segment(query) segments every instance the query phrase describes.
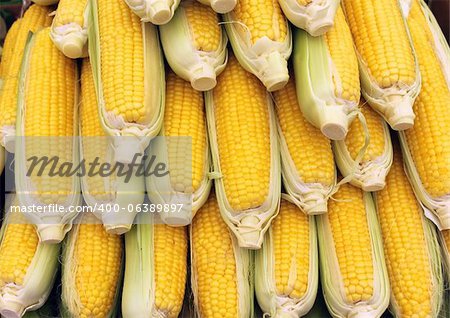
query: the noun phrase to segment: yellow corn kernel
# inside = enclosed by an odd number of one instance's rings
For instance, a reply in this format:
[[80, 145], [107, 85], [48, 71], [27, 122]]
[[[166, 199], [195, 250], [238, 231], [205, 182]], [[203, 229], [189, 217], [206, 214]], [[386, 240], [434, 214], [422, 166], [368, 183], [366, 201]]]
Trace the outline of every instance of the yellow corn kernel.
[[235, 9], [232, 11], [235, 19], [243, 23], [246, 27], [241, 28], [243, 32], [249, 32], [253, 44], [254, 43], [265, 36], [274, 41], [283, 42], [287, 34], [288, 25], [277, 0], [239, 0], [236, 5]]
[[227, 199], [233, 210], [245, 210], [261, 206], [266, 200], [269, 193], [271, 158], [269, 110], [266, 89], [257, 78], [243, 69], [234, 56], [230, 56], [227, 66], [218, 79], [218, 83], [213, 92], [214, 98], [214, 110], [220, 166], [223, 177], [223, 182]]
[[444, 74], [444, 70], [437, 54], [433, 48], [435, 47], [434, 40], [428, 25], [421, 11], [419, 3], [414, 0], [408, 20], [409, 28], [413, 39], [422, 78], [422, 88], [414, 104], [414, 112], [416, 116], [413, 127], [405, 132], [408, 147], [424, 188], [434, 198], [450, 194], [450, 141], [448, 137], [450, 133], [450, 117], [448, 113], [448, 105], [450, 105], [450, 90]]
[[87, 0], [59, 0], [58, 6], [54, 20], [54, 26], [58, 27], [70, 24], [76, 24], [80, 26], [84, 26], [84, 14], [87, 3], [88, 4]]
[[[169, 71], [166, 81], [166, 102], [164, 120], [164, 135], [172, 137], [183, 136], [191, 137], [191, 145], [186, 145], [188, 139], [182, 138], [178, 143], [177, 138], [168, 138], [169, 150], [173, 149], [175, 152], [169, 151], [169, 162], [171, 173], [172, 188], [176, 188], [180, 177], [191, 182], [189, 186], [195, 192], [200, 186], [205, 174], [205, 164], [207, 160], [206, 145], [206, 124], [203, 94], [193, 89], [189, 82], [185, 81]], [[186, 169], [186, 163], [191, 163], [193, 169]], [[178, 160], [185, 155], [189, 157], [184, 160]], [[181, 163], [180, 169], [172, 170], [178, 167], [178, 162]], [[174, 143], [176, 148], [171, 147]], [[170, 165], [171, 161], [176, 164]], [[184, 147], [189, 146], [188, 149]], [[184, 175], [187, 173], [191, 175]]]
[[198, 309], [201, 317], [208, 318], [220, 317], [223, 318], [234, 318], [239, 316], [238, 303], [238, 286], [236, 270], [236, 262], [231, 234], [221, 217], [215, 195], [212, 193], [206, 203], [197, 213], [193, 221], [192, 228], [192, 248], [194, 277], [196, 278], [196, 288], [198, 296]]
[[332, 185], [335, 177], [335, 166], [330, 141], [322, 134], [320, 130], [311, 125], [302, 114], [298, 104], [293, 75], [283, 89], [274, 92], [275, 108], [280, 126], [291, 156], [300, 177], [303, 182], [308, 183], [320, 183], [326, 185]]
[[[8, 70], [4, 74], [4, 78], [5, 80], [0, 98], [0, 131], [7, 126], [15, 127], [17, 104], [18, 80], [24, 50], [30, 30], [33, 33], [44, 27], [50, 26], [52, 19], [49, 15], [52, 10], [50, 7], [45, 7], [34, 4], [30, 6], [23, 16], [20, 28], [15, 38], [14, 53], [9, 63]], [[40, 81], [46, 77], [42, 77], [38, 80]], [[43, 106], [39, 105], [38, 110]], [[46, 72], [50, 69], [49, 67]]]
[[277, 292], [279, 296], [283, 295], [295, 299], [301, 299], [305, 294], [308, 288], [308, 283], [310, 267], [309, 261], [310, 257], [310, 252], [309, 248], [310, 244], [309, 221], [308, 216], [300, 211], [298, 207], [286, 200], [282, 200], [279, 213], [272, 223], [272, 235], [274, 247], [273, 247], [275, 263], [275, 276]]
[[185, 12], [194, 42], [195, 46], [199, 51], [212, 52], [216, 51], [219, 47], [221, 39], [221, 27], [219, 24], [219, 17], [210, 7], [202, 4], [194, 0], [185, 0], [180, 3]]
[[373, 285], [374, 270], [373, 266], [372, 247], [362, 190], [348, 184], [343, 184], [328, 205], [328, 219], [332, 233], [339, 269], [343, 279], [343, 283], [347, 301], [356, 304], [361, 301], [367, 301], [371, 299], [374, 294]]
[[21, 23], [22, 19], [20, 18], [13, 23], [7, 33], [4, 41], [2, 53], [1, 57], [0, 70], [0, 79], [4, 79], [8, 72], [9, 65], [15, 54], [18, 53], [14, 52], [16, 41], [17, 43], [17, 36], [21, 27]]
[[415, 63], [413, 53], [404, 24], [400, 7], [398, 1], [386, 0], [344, 0], [343, 4], [345, 12], [353, 37], [356, 48], [366, 65], [373, 79], [381, 88], [398, 87], [403, 87], [411, 85], [415, 82], [416, 78]]
[[400, 317], [415, 317], [419, 318], [432, 317], [431, 295], [434, 290], [430, 269], [430, 261], [423, 226], [423, 212], [416, 199], [403, 169], [402, 159], [399, 148], [395, 150], [393, 164], [386, 181], [386, 187], [381, 191], [377, 193], [377, 209], [383, 238], [385, 255], [392, 293], [391, 297], [399, 309]]
[[122, 120], [126, 123], [146, 124], [149, 120], [151, 110], [144, 107], [144, 68], [144, 56], [143, 33], [140, 18], [130, 10], [124, 0], [98, 0], [98, 21], [100, 40], [100, 59], [103, 95], [104, 99], [106, 111], [112, 116], [116, 116], [118, 121]]
[[19, 212], [13, 212], [9, 214], [8, 222], [0, 244], [0, 287], [2, 288], [7, 284], [13, 284], [20, 286], [23, 284], [25, 276], [30, 266], [36, 252], [39, 241], [35, 228], [32, 224], [27, 223], [23, 214]]
[[78, 313], [71, 313], [74, 315], [81, 318], [107, 317], [113, 308], [116, 297], [121, 270], [122, 254], [122, 242], [121, 237], [113, 234], [108, 234], [104, 229], [102, 224], [98, 222], [93, 214], [87, 214], [83, 219], [83, 223], [79, 225], [78, 232], [76, 236], [73, 258], [71, 261], [75, 262], [75, 284], [76, 292], [79, 296], [80, 306]]
[[[382, 156], [385, 150], [385, 132], [383, 124], [383, 118], [379, 115], [367, 104], [361, 103], [361, 111], [364, 116], [365, 117], [370, 138], [370, 142], [368, 147], [362, 160], [362, 162], [370, 161]], [[350, 154], [351, 158], [355, 160], [365, 141], [364, 130], [360, 120], [354, 120], [345, 139], [345, 143]]]
[[172, 227], [162, 224], [154, 224], [154, 240], [153, 244], [154, 248], [154, 263], [155, 285], [155, 305], [158, 312], [164, 313], [164, 317], [170, 318], [174, 318], [178, 317], [182, 307], [184, 297], [187, 271], [187, 236], [185, 227]]

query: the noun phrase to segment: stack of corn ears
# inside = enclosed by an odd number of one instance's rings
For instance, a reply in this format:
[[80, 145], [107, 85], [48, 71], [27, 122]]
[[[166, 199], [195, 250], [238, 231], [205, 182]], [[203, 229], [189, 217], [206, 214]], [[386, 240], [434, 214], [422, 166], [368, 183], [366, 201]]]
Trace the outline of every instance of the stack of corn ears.
[[435, 19], [425, 3], [415, 0], [408, 3], [410, 8], [409, 12], [405, 12], [416, 50], [422, 76], [422, 89], [414, 105], [416, 118], [414, 127], [406, 131], [400, 133], [400, 137], [404, 160], [407, 174], [416, 195], [425, 207], [427, 216], [435, 222], [440, 229], [450, 229], [450, 116], [448, 110], [450, 103], [450, 49]]
[[203, 207], [199, 210], [190, 227], [191, 273], [191, 285], [194, 301], [196, 316], [203, 317], [214, 317], [218, 314], [222, 317], [254, 317], [253, 295], [254, 293], [252, 260], [251, 251], [240, 247], [235, 237], [220, 216], [218, 203], [213, 192]]
[[[19, 81], [19, 91], [17, 111], [17, 139], [15, 145], [15, 177], [17, 194], [20, 204], [26, 206], [32, 205], [46, 207], [51, 204], [56, 204], [63, 208], [65, 213], [35, 210], [25, 216], [36, 226], [41, 241], [57, 243], [62, 241], [66, 233], [71, 229], [72, 220], [77, 216], [77, 210], [72, 208], [80, 205], [81, 199], [79, 179], [76, 174], [70, 174], [70, 162], [75, 166], [79, 163], [78, 142], [76, 137], [78, 133], [78, 78], [76, 62], [64, 56], [53, 44], [50, 38], [50, 28], [48, 27], [34, 34], [29, 40], [26, 46]], [[53, 71], [43, 76], [51, 65]], [[49, 123], [43, 127], [42, 123]]]
[[298, 104], [295, 88], [294, 78], [292, 76], [287, 85], [282, 89], [273, 93], [275, 108], [278, 120], [278, 134], [281, 156], [283, 184], [291, 199], [307, 214], [321, 214], [327, 212], [327, 202], [336, 185], [336, 170], [330, 141], [316, 128], [309, 123], [303, 115]]
[[150, 213], [138, 213], [136, 224], [125, 236], [125, 272], [122, 299], [122, 314], [123, 318], [147, 317], [167, 317], [174, 318], [178, 317], [182, 307], [185, 290], [187, 271], [187, 235], [185, 227], [172, 227], [162, 224], [156, 224], [156, 221]]
[[233, 11], [223, 15], [224, 23], [229, 39], [236, 57], [244, 68], [259, 78], [269, 91], [274, 91], [283, 87], [287, 82], [289, 78], [287, 64], [287, 60], [290, 56], [292, 51], [292, 38], [290, 28], [286, 19], [282, 13], [281, 9], [277, 1], [269, 1], [239, 0]]
[[89, 0], [61, 0], [58, 5], [51, 29], [51, 37], [56, 46], [69, 58], [78, 58], [87, 56], [88, 50], [87, 44], [88, 32], [89, 10]]
[[393, 165], [386, 181], [386, 187], [375, 195], [379, 221], [381, 226], [381, 231], [384, 247], [384, 252], [391, 289], [390, 310], [395, 317], [438, 317], [443, 299], [443, 284], [441, 256], [435, 228], [429, 220], [424, 216], [423, 211], [416, 199], [403, 169], [402, 158], [398, 145], [394, 149]]
[[210, 191], [212, 182], [209, 177], [211, 162], [207, 132], [207, 128], [203, 94], [193, 89], [190, 84], [169, 71], [166, 80], [166, 100], [164, 121], [160, 136], [154, 139], [147, 150], [147, 159], [156, 158], [155, 162], [164, 163], [169, 173], [164, 176], [151, 175], [146, 177], [147, 191], [151, 203], [167, 205], [182, 204], [181, 210], [177, 208], [177, 213], [160, 213], [161, 218], [164, 223], [172, 225], [184, 226], [190, 224], [196, 212], [204, 203], [207, 199]]
[[160, 34], [165, 56], [169, 64], [176, 74], [185, 80], [190, 81], [193, 88], [197, 90], [204, 91], [212, 89], [216, 84], [216, 77], [224, 68], [226, 64], [227, 52], [227, 38], [225, 32], [220, 24], [218, 15], [210, 8], [201, 4], [195, 0], [184, 0], [180, 5], [175, 14], [174, 18], [168, 23], [160, 27]]
[[402, 15], [399, 0], [373, 0], [365, 2], [357, 0], [343, 0], [343, 8], [352, 34], [358, 57], [362, 93], [367, 102], [382, 115], [394, 130], [404, 130], [412, 127], [414, 123], [414, 113], [412, 107], [414, 100], [419, 92], [421, 85], [421, 77], [411, 38], [405, 20]]
[[51, 26], [52, 18], [48, 15], [52, 12], [52, 7], [44, 7], [37, 5], [32, 5], [25, 13], [17, 26], [13, 28], [12, 39], [13, 44], [12, 55], [7, 55], [1, 60], [6, 61], [2, 71], [3, 84], [0, 94], [0, 142], [6, 149], [9, 153], [14, 153], [14, 141], [16, 126], [16, 116], [18, 99], [19, 75], [24, 51], [30, 31], [35, 32], [44, 27]]
[[258, 303], [265, 313], [271, 317], [283, 317], [290, 318], [303, 317], [312, 307], [316, 297], [319, 277], [318, 271], [317, 235], [314, 217], [305, 215], [297, 206], [293, 204], [293, 200], [287, 195], [282, 195], [280, 210], [265, 237], [262, 248], [256, 252], [255, 267], [255, 286]]
[[389, 284], [387, 271], [384, 258], [382, 240], [374, 203], [370, 193], [366, 193], [349, 184], [343, 184], [334, 196], [334, 200], [329, 202], [329, 213], [317, 216], [317, 226], [320, 257], [321, 281], [326, 304], [333, 317], [380, 317], [389, 304]]
[[365, 118], [370, 139], [369, 144], [365, 153], [360, 162], [357, 162], [358, 157], [358, 153], [365, 143], [364, 136], [364, 128], [361, 122], [355, 120], [351, 125], [345, 140], [337, 141], [333, 141], [333, 148], [336, 162], [343, 177], [352, 176], [351, 183], [367, 192], [378, 191], [384, 188], [385, 184], [385, 179], [391, 166], [393, 153], [389, 129], [385, 121], [373, 110], [369, 106], [362, 103], [361, 108], [361, 112]]
[[174, 15], [175, 11], [180, 3], [180, 0], [124, 0], [133, 12], [140, 18], [142, 22], [150, 22], [156, 25], [162, 25], [167, 23], [171, 20]]
[[340, 0], [279, 0], [280, 5], [285, 15], [293, 25], [306, 31], [313, 36], [319, 36], [325, 34], [334, 24], [334, 20], [336, 12], [340, 4]]
[[52, 289], [59, 265], [59, 258], [60, 244], [48, 244], [40, 242], [34, 226], [26, 220], [23, 213], [15, 208], [21, 208], [16, 198], [11, 200], [12, 206], [6, 206], [7, 212], [0, 231], [0, 314], [5, 317], [22, 317], [26, 311], [31, 311], [40, 308], [46, 301]]
[[122, 0], [93, 0], [91, 4], [91, 19], [92, 27], [89, 31], [89, 54], [93, 72], [99, 110], [101, 125], [108, 135], [113, 137], [115, 156], [115, 161], [126, 163], [140, 163], [151, 138], [157, 135], [161, 127], [164, 113], [164, 96], [165, 91], [164, 68], [162, 54], [159, 43], [156, 27], [149, 23], [143, 23], [131, 11]]
[[321, 130], [324, 135], [333, 140], [341, 140], [345, 138], [351, 123], [355, 117], [360, 97], [360, 87], [357, 60], [350, 31], [341, 8], [338, 8], [333, 27], [325, 35], [318, 37], [313, 37], [303, 30], [297, 29], [294, 36], [294, 56], [293, 60], [296, 79], [297, 95], [300, 107], [304, 115], [309, 122]]
[[199, 2], [205, 5], [209, 5], [216, 12], [222, 14], [227, 13], [231, 11], [235, 8], [236, 5], [238, 0], [196, 0]]
[[123, 246], [121, 237], [113, 234], [108, 234], [92, 213], [83, 213], [65, 241], [63, 246], [62, 265], [62, 296], [61, 317], [117, 317], [117, 301], [120, 295], [121, 278], [122, 274]]
[[[102, 220], [107, 231], [111, 233], [121, 234], [131, 229], [137, 211], [136, 206], [144, 202], [145, 186], [144, 176], [138, 176], [136, 173], [137, 168], [133, 168], [133, 172], [129, 180], [126, 180], [127, 176], [118, 173], [114, 173], [108, 176], [96, 174], [86, 174], [81, 177], [81, 186], [84, 199], [87, 205], [96, 210], [93, 211], [98, 218]], [[107, 163], [113, 166], [113, 150], [109, 140], [100, 124], [97, 100], [92, 73], [91, 65], [88, 58], [85, 58], [82, 63], [81, 72], [81, 93], [79, 133], [81, 137], [80, 140], [80, 161], [85, 163], [86, 167], [95, 162], [97, 157], [101, 163]], [[131, 210], [131, 206], [136, 207]]]
[[257, 249], [261, 247], [264, 235], [278, 210], [281, 186], [280, 166], [275, 114], [271, 99], [265, 88], [257, 78], [243, 69], [234, 56], [230, 54], [227, 67], [219, 77], [217, 86], [211, 91], [206, 93], [206, 111], [214, 173], [212, 175], [215, 180], [215, 189], [220, 210], [225, 221], [237, 237], [240, 246]]

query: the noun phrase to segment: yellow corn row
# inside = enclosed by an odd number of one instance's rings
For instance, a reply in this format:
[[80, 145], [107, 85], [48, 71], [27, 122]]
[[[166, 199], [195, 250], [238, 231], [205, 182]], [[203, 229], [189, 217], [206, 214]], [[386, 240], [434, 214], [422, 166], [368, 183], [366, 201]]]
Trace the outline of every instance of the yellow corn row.
[[420, 73], [418, 69], [412, 43], [405, 24], [399, 2], [390, 0], [343, 0], [343, 6], [358, 54], [361, 78], [362, 92], [368, 103], [384, 117], [394, 130], [404, 130], [412, 127], [414, 122], [414, 114], [411, 108], [420, 88]]
[[[262, 243], [263, 235], [270, 224], [270, 220], [276, 212], [280, 195], [279, 188], [280, 177], [278, 152], [275, 131], [274, 114], [270, 100], [264, 87], [254, 76], [243, 69], [234, 56], [230, 56], [227, 67], [219, 77], [217, 86], [206, 95], [207, 113], [213, 161], [213, 165], [221, 176], [215, 180], [216, 191], [221, 212], [226, 222], [237, 236], [241, 246], [256, 248]], [[236, 219], [237, 214], [246, 214], [243, 218]]]
[[404, 317], [437, 317], [441, 305], [443, 292], [441, 268], [438, 248], [435, 231], [423, 215], [423, 211], [416, 199], [403, 169], [402, 160], [399, 149], [395, 149], [393, 165], [386, 181], [386, 187], [376, 195], [378, 214], [381, 226], [386, 260], [392, 293], [391, 302], [391, 310], [395, 316]]
[[24, 51], [30, 31], [35, 32], [42, 28], [50, 25], [52, 20], [49, 15], [53, 9], [49, 7], [44, 7], [37, 5], [33, 5], [28, 8], [21, 20], [20, 27], [14, 39], [14, 53], [8, 63], [8, 70], [4, 69], [3, 74], [4, 81], [2, 89], [0, 93], [0, 142], [9, 152], [14, 153], [14, 145], [13, 138], [15, 133], [18, 84], [20, 69]]
[[315, 224], [313, 217], [305, 215], [292, 201], [289, 196], [283, 195], [279, 212], [266, 236], [262, 249], [257, 251], [255, 263], [255, 285], [258, 302], [263, 311], [272, 317], [297, 317], [304, 316], [312, 307], [316, 297], [318, 282], [318, 269], [317, 236]]
[[389, 303], [388, 279], [382, 251], [382, 243], [374, 204], [370, 193], [365, 193], [359, 189], [349, 184], [343, 184], [334, 196], [334, 200], [329, 202], [328, 213], [320, 216], [318, 220], [318, 231], [322, 281], [322, 285], [326, 302], [330, 312], [335, 313], [336, 317], [348, 317], [365, 314], [369, 316], [378, 317], [384, 312]]
[[316, 128], [308, 122], [301, 112], [297, 99], [294, 79], [292, 76], [286, 86], [282, 89], [273, 93], [275, 104], [275, 109], [278, 119], [278, 126], [282, 156], [282, 168], [284, 184], [287, 191], [295, 202], [308, 214], [319, 214], [327, 211], [327, 206], [326, 197], [335, 184], [336, 174], [332, 150], [330, 141]]
[[115, 303], [118, 297], [121, 279], [123, 250], [121, 237], [113, 234], [108, 234], [92, 213], [84, 213], [78, 224], [71, 231], [65, 244], [63, 254], [62, 291], [63, 310], [73, 317], [112, 317], [112, 313], [115, 312]]
[[210, 318], [219, 316], [225, 318], [250, 317], [253, 312], [253, 292], [250, 282], [250, 256], [248, 251], [239, 247], [234, 237], [221, 218], [217, 201], [213, 192], [204, 206], [199, 210], [192, 223], [190, 232], [191, 252], [191, 284], [194, 296], [195, 309], [201, 317]]
[[8, 69], [11, 62], [17, 52], [14, 52], [15, 46], [21, 25], [22, 18], [19, 18], [13, 23], [8, 31], [4, 40], [0, 66], [0, 93], [4, 82], [9, 73]]
[[52, 22], [51, 35], [52, 39], [56, 46], [69, 58], [78, 58], [87, 56], [88, 19], [88, 4], [89, 6], [88, 0], [61, 0], [58, 5], [53, 23]]
[[199, 2], [205, 5], [209, 5], [216, 12], [222, 14], [227, 13], [233, 10], [237, 4], [238, 0], [196, 0]]

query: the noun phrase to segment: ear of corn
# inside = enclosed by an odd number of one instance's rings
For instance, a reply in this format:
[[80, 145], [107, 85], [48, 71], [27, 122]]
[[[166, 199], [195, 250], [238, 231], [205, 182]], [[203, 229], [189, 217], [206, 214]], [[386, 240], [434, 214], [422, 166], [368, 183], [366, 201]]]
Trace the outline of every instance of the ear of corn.
[[189, 224], [196, 212], [204, 203], [208, 197], [212, 182], [209, 177], [211, 161], [208, 142], [203, 94], [195, 90], [185, 81], [169, 70], [166, 80], [166, 100], [164, 122], [160, 137], [153, 140], [147, 151], [147, 158], [156, 158], [156, 162], [164, 162], [168, 168], [169, 174], [163, 177], [152, 175], [146, 177], [148, 195], [152, 203], [161, 204], [183, 204], [182, 210], [175, 213], [162, 213], [161, 218], [165, 224], [183, 226]]
[[295, 26], [304, 30], [313, 36], [319, 36], [324, 34], [333, 27], [336, 12], [340, 5], [340, 1], [332, 0], [321, 1], [315, 0], [279, 0], [280, 5], [284, 13], [291, 23], [295, 25]]
[[225, 221], [237, 237], [241, 247], [257, 248], [261, 246], [264, 234], [270, 225], [270, 221], [278, 211], [281, 184], [278, 145], [276, 134], [276, 121], [271, 99], [264, 87], [257, 78], [243, 69], [234, 56], [230, 56], [227, 67], [218, 79], [218, 85], [211, 91], [206, 94], [206, 107], [207, 119], [214, 171], [216, 176], [215, 187], [221, 213]]
[[368, 147], [362, 159], [355, 168], [358, 153], [364, 144], [364, 132], [362, 122], [355, 120], [351, 125], [345, 140], [333, 142], [333, 148], [337, 164], [341, 173], [345, 177], [351, 174], [353, 175], [351, 182], [355, 186], [359, 187], [368, 192], [381, 190], [385, 185], [385, 179], [392, 163], [392, 147], [389, 129], [383, 118], [362, 101], [361, 106], [361, 111], [366, 121], [370, 139]]
[[186, 227], [172, 227], [162, 224], [156, 224], [150, 213], [138, 213], [136, 224], [125, 236], [125, 272], [122, 299], [122, 314], [124, 318], [145, 317], [159, 317], [176, 318], [180, 314], [184, 296], [187, 271], [187, 240]]
[[422, 209], [416, 200], [413, 191], [403, 170], [403, 165], [399, 147], [394, 150], [394, 158], [392, 167], [386, 181], [386, 187], [375, 195], [383, 239], [386, 262], [391, 286], [391, 298], [390, 311], [397, 317], [437, 317], [442, 303], [443, 283], [440, 253], [435, 230], [423, 214]]
[[1, 91], [4, 82], [9, 73], [8, 69], [10, 64], [14, 57], [14, 55], [18, 53], [14, 51], [21, 24], [22, 18], [19, 18], [13, 23], [8, 31], [4, 40], [2, 52], [1, 56], [0, 71], [0, 99], [1, 97]]
[[320, 37], [313, 37], [303, 30], [297, 29], [295, 33], [294, 62], [295, 77], [300, 79], [296, 83], [299, 105], [304, 115], [309, 122], [321, 130], [324, 135], [333, 140], [341, 140], [345, 138], [349, 127], [354, 118], [360, 97], [360, 87], [357, 60], [350, 32], [341, 8], [338, 8], [335, 19], [335, 24], [326, 34]]
[[[124, 177], [115, 172], [110, 176], [102, 176], [98, 174], [86, 174], [81, 177], [81, 186], [84, 199], [87, 205], [93, 208], [97, 207], [99, 210], [93, 211], [97, 217], [103, 221], [106, 230], [110, 233], [122, 234], [130, 229], [136, 214], [137, 209], [131, 210], [130, 205], [136, 206], [140, 204], [144, 201], [145, 184], [143, 176], [137, 176], [135, 172], [130, 179], [125, 182]], [[96, 97], [91, 65], [88, 58], [85, 58], [82, 63], [81, 72], [81, 93], [80, 116], [79, 130], [80, 134], [80, 160], [85, 162], [86, 168], [98, 158], [99, 162], [114, 165], [112, 161], [113, 151], [108, 137], [102, 128], [98, 113], [98, 106]], [[116, 205], [119, 207], [119, 211], [109, 211], [105, 207]]]
[[303, 317], [312, 307], [316, 298], [318, 283], [318, 267], [317, 236], [314, 216], [307, 216], [296, 206], [288, 195], [283, 195], [280, 207], [280, 211], [266, 235], [262, 248], [256, 252], [255, 267], [255, 285], [258, 302], [263, 311], [271, 317]]
[[69, 58], [78, 58], [87, 56], [88, 54], [87, 42], [88, 34], [89, 7], [88, 0], [61, 0], [58, 5], [54, 19], [52, 23], [51, 33], [51, 37], [56, 46]]
[[31, 311], [39, 308], [44, 304], [48, 297], [53, 286], [59, 264], [58, 260], [60, 248], [60, 244], [47, 244], [40, 242], [34, 226], [27, 221], [24, 214], [22, 214], [18, 200], [13, 199], [11, 209], [7, 206], [7, 213], [2, 226], [0, 234], [1, 238], [0, 247], [0, 314], [5, 317], [22, 317], [26, 311]]
[[[74, 208], [71, 212], [69, 208], [79, 205], [81, 199], [79, 179], [76, 175], [68, 173], [71, 168], [66, 165], [72, 162], [75, 166], [79, 162], [77, 134], [78, 99], [77, 66], [75, 61], [67, 58], [54, 46], [49, 36], [50, 28], [48, 27], [36, 33], [29, 40], [25, 50], [19, 82], [17, 129], [18, 137], [15, 144], [15, 178], [18, 197], [20, 204], [25, 206], [57, 204], [64, 207], [64, 213], [43, 212], [36, 210], [26, 214], [30, 221], [35, 224], [41, 241], [52, 243], [60, 242], [71, 227], [72, 220], [76, 217], [77, 213]], [[42, 160], [45, 156], [50, 164], [45, 165]], [[41, 160], [41, 164], [34, 164], [32, 159]], [[48, 66], [52, 66], [52, 72], [48, 72]]]
[[199, 2], [205, 5], [209, 5], [216, 12], [222, 14], [228, 13], [234, 9], [236, 5], [238, 0], [196, 0]]
[[83, 213], [78, 223], [73, 228], [64, 244], [62, 260], [63, 264], [62, 277], [62, 301], [63, 307], [61, 312], [63, 317], [115, 317], [116, 303], [118, 299], [121, 280], [123, 255], [122, 238], [116, 235], [108, 234], [92, 213]]
[[195, 0], [183, 0], [175, 14], [174, 18], [168, 23], [159, 28], [163, 47], [166, 59], [175, 73], [185, 80], [190, 81], [193, 88], [197, 90], [204, 91], [212, 89], [216, 84], [216, 77], [225, 67], [227, 55], [227, 38], [225, 32], [219, 24], [219, 16], [209, 7], [201, 4]]
[[207, 202], [197, 213], [190, 228], [191, 260], [191, 284], [194, 297], [194, 305], [198, 316], [205, 318], [221, 317], [225, 318], [246, 317], [253, 317], [253, 276], [251, 265], [251, 256], [250, 251], [239, 247], [235, 237], [220, 216], [219, 207], [214, 193], [211, 194]]
[[172, 18], [181, 0], [125, 0], [126, 3], [135, 14], [140, 18], [142, 22], [150, 22], [156, 25], [162, 25], [168, 23]]
[[442, 229], [450, 229], [450, 141], [448, 137], [450, 133], [450, 116], [447, 111], [450, 104], [450, 49], [435, 19], [425, 3], [418, 1], [413, 1], [412, 6], [407, 19], [416, 50], [422, 76], [422, 89], [414, 104], [414, 110], [416, 118], [414, 127], [399, 134], [407, 173], [417, 197], [427, 209], [427, 215]]
[[420, 73], [412, 42], [401, 11], [399, 1], [395, 0], [343, 0], [343, 6], [350, 28], [358, 55], [362, 94], [369, 104], [384, 117], [394, 130], [403, 130], [411, 128], [414, 123], [414, 113], [412, 107], [414, 100], [419, 92], [421, 84]]
[[96, 0], [91, 2], [91, 17], [92, 27], [89, 33], [89, 54], [93, 70], [101, 123], [107, 134], [114, 137], [115, 161], [126, 163], [131, 163], [136, 156], [139, 164], [145, 149], [149, 143], [151, 138], [157, 135], [161, 127], [164, 113], [164, 95], [165, 91], [164, 68], [156, 27], [149, 23], [144, 23], [135, 15], [131, 11], [122, 0]]
[[389, 285], [388, 276], [384, 259], [382, 241], [374, 203], [370, 193], [365, 193], [359, 189], [348, 184], [343, 184], [334, 196], [334, 200], [329, 202], [329, 210], [327, 214], [319, 216], [317, 220], [321, 277], [322, 286], [327, 306], [331, 314], [335, 317], [380, 317], [389, 304]]
[[15, 38], [15, 42], [13, 51], [14, 53], [11, 59], [8, 63], [8, 70], [4, 69], [4, 81], [2, 89], [0, 93], [0, 142], [6, 149], [9, 153], [14, 153], [14, 141], [16, 121], [16, 116], [18, 93], [18, 86], [20, 69], [23, 57], [23, 53], [26, 45], [29, 32], [35, 32], [42, 28], [51, 25], [52, 18], [48, 15], [52, 12], [50, 7], [44, 7], [37, 5], [31, 5], [25, 13], [20, 24], [20, 27]]
[[245, 0], [239, 0], [234, 10], [224, 15], [223, 17], [226, 30], [235, 55], [242, 67], [253, 74], [260, 79], [269, 91], [274, 91], [283, 87], [287, 82], [289, 78], [287, 64], [287, 60], [290, 56], [292, 51], [292, 38], [290, 28], [286, 19], [283, 14], [277, 1]]
[[281, 155], [283, 183], [292, 200], [307, 214], [320, 214], [327, 212], [327, 197], [336, 184], [336, 170], [330, 141], [316, 128], [309, 123], [303, 115], [298, 104], [294, 80], [292, 76], [286, 86], [273, 94], [278, 122], [278, 132]]

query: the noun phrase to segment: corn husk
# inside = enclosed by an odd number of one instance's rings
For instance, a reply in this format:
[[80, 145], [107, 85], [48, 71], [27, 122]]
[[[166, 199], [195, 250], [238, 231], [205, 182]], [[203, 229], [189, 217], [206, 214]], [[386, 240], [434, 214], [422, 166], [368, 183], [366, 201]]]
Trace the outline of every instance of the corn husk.
[[125, 0], [125, 1], [132, 11], [141, 18], [142, 22], [150, 22], [156, 25], [162, 25], [168, 23], [172, 18], [181, 0]]
[[0, 147], [0, 175], [2, 174], [4, 167], [6, 159], [6, 154], [5, 150], [1, 145]]

